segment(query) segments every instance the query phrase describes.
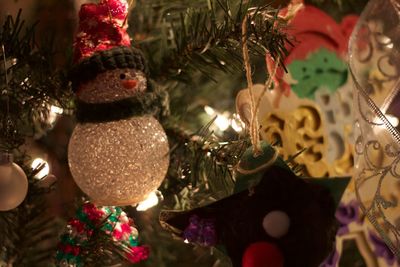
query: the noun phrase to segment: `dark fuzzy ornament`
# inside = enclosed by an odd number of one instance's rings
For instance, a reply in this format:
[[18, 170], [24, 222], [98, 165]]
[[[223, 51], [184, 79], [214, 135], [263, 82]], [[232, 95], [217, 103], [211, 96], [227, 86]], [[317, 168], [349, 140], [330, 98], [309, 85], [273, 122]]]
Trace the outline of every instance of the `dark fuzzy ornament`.
[[[232, 260], [233, 266], [238, 267], [242, 266], [242, 257], [248, 247], [259, 242], [265, 242], [276, 245], [283, 255], [285, 267], [317, 267], [326, 258], [333, 247], [337, 226], [335, 216], [335, 201], [327, 187], [313, 183], [313, 179], [303, 179], [296, 176], [284, 163], [281, 159], [277, 158], [274, 165], [261, 171], [259, 176], [253, 175], [238, 177], [240, 179], [247, 179], [246, 183], [253, 181], [258, 181], [255, 185], [216, 202], [208, 206], [181, 213], [165, 212], [162, 216], [163, 225], [176, 234], [181, 236], [181, 231], [189, 225], [189, 219], [194, 215], [207, 219], [214, 219], [217, 237], [217, 247], [222, 245]], [[268, 235], [263, 227], [263, 219], [269, 212], [278, 210], [282, 211], [290, 217], [290, 226], [288, 231], [282, 238], [274, 238]], [[344, 178], [337, 179], [329, 178], [330, 182], [336, 182], [340, 184], [339, 188], [342, 193], [349, 180]], [[272, 153], [271, 147], [264, 146], [264, 152]]]

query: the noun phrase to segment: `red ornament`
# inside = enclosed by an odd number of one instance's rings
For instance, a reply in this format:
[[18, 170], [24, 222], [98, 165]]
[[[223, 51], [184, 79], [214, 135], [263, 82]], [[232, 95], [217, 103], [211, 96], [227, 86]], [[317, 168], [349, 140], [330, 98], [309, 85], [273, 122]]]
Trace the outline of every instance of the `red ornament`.
[[130, 38], [126, 31], [127, 27], [126, 21], [128, 14], [128, 5], [126, 0], [101, 0], [99, 4], [95, 4], [91, 3], [82, 5], [79, 14], [79, 28], [74, 45], [74, 59], [76, 63], [84, 58], [92, 56], [95, 52], [107, 50], [119, 46], [130, 46]]
[[72, 254], [73, 250], [73, 246], [69, 245], [68, 243], [67, 245], [65, 245], [63, 250], [65, 254]]
[[73, 228], [77, 231], [77, 233], [81, 234], [85, 229], [85, 224], [79, 220], [74, 218], [72, 219], [67, 223]]
[[118, 240], [121, 240], [123, 235], [123, 232], [116, 229], [114, 229], [113, 233], [113, 237]]
[[79, 246], [76, 246], [72, 247], [72, 253], [74, 256], [78, 256], [80, 253], [80, 247]]
[[92, 223], [96, 223], [100, 222], [101, 218], [104, 216], [104, 212], [96, 207], [94, 204], [90, 203], [85, 203], [83, 206], [83, 210], [86, 214], [89, 219]]
[[266, 242], [259, 242], [249, 245], [243, 255], [242, 262], [242, 267], [284, 267], [284, 259], [282, 254], [278, 247], [273, 244]]
[[[284, 58], [284, 65], [287, 66], [295, 60], [303, 60], [307, 58], [309, 54], [322, 48], [324, 48], [337, 54], [339, 58], [345, 58], [347, 54], [348, 39], [359, 17], [355, 15], [345, 16], [340, 24], [339, 24], [331, 17], [326, 13], [316, 7], [309, 5], [304, 5], [291, 20], [287, 31], [288, 35], [294, 37], [294, 46], [287, 44], [288, 55]], [[274, 84], [284, 95], [288, 96], [290, 92], [290, 86], [284, 79], [285, 72], [279, 67], [273, 79]], [[275, 63], [269, 54], [266, 54], [266, 61], [269, 75], [272, 75]], [[288, 9], [282, 9], [279, 15], [283, 16], [288, 13]], [[302, 3], [302, 0], [292, 0], [292, 4]]]
[[122, 224], [121, 225], [121, 229], [123, 233], [127, 233], [128, 234], [132, 231], [131, 226], [130, 224], [126, 223]]
[[137, 263], [148, 258], [150, 250], [149, 249], [147, 246], [135, 246], [137, 247], [132, 247], [128, 253], [127, 252], [126, 256], [131, 263]]

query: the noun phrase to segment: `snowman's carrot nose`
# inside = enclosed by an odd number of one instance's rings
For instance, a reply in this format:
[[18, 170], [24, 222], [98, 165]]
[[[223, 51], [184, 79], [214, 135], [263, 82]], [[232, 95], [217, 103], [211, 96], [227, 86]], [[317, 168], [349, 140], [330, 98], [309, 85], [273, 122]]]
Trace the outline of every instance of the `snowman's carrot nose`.
[[124, 88], [128, 89], [132, 89], [135, 88], [138, 82], [137, 80], [133, 79], [128, 79], [121, 81], [121, 82]]

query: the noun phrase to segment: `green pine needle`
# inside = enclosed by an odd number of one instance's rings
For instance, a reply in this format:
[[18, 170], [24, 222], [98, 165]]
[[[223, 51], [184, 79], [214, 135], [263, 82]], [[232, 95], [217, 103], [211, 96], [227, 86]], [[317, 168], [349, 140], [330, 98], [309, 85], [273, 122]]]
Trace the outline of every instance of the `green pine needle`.
[[[176, 3], [186, 1], [172, 1], [171, 3], [153, 0], [154, 1], [139, 1], [132, 17], [137, 18], [130, 23], [135, 27], [139, 20], [144, 20], [151, 26], [152, 31], [143, 34], [144, 38], [137, 38], [137, 44], [146, 54], [150, 61], [151, 74], [158, 80], [178, 80], [189, 84], [193, 73], [198, 71], [208, 78], [212, 80], [217, 72], [233, 72], [243, 69], [241, 35], [242, 37], [241, 26], [245, 16], [249, 16], [247, 40], [251, 53], [256, 56], [265, 57], [265, 53], [270, 53], [273, 58], [283, 59], [287, 53], [285, 46], [288, 41], [288, 36], [282, 31], [286, 24], [277, 17], [279, 10], [267, 5], [259, 7], [253, 4], [253, 0], [246, 3], [242, 1], [218, 0], [194, 1], [187, 5]], [[136, 27], [135, 31], [141, 31], [140, 27]]]

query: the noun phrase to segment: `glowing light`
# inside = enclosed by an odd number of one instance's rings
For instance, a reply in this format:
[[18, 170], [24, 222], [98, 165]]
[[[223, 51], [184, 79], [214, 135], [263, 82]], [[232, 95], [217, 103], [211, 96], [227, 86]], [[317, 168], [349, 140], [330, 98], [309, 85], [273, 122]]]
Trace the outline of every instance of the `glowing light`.
[[53, 105], [50, 107], [50, 111], [52, 112], [60, 115], [63, 114], [63, 109], [59, 107]]
[[145, 211], [152, 207], [156, 206], [159, 202], [161, 192], [157, 191], [153, 191], [155, 192], [150, 193], [148, 197], [148, 198], [141, 202], [140, 202], [136, 208], [137, 211]]
[[205, 106], [204, 109], [206, 113], [210, 116], [215, 117], [214, 125], [221, 131], [225, 131], [230, 127], [231, 127], [237, 132], [242, 132], [245, 126], [245, 125], [238, 115], [236, 114], [231, 115], [228, 111], [221, 113], [217, 111], [213, 108], [209, 106]]
[[213, 108], [209, 106], [205, 106], [204, 109], [207, 114], [211, 116], [215, 115], [216, 113], [216, 112]]
[[397, 127], [399, 124], [399, 119], [396, 117], [392, 115], [388, 114], [386, 114], [386, 117], [390, 123], [391, 123], [393, 127]]
[[217, 117], [215, 121], [216, 126], [222, 131], [224, 131], [228, 129], [230, 125], [230, 122], [228, 118], [223, 115], [217, 115]]
[[186, 240], [185, 238], [184, 243], [189, 244], [189, 242], [187, 238]]
[[230, 116], [229, 112], [225, 112], [222, 114], [216, 111], [216, 110], [209, 106], [205, 106], [204, 109], [207, 115], [216, 117], [214, 123], [220, 131], [224, 131], [228, 129], [230, 125], [230, 121], [229, 116]]
[[36, 169], [38, 167], [42, 165], [44, 165], [40, 171], [34, 176], [37, 179], [42, 179], [49, 174], [50, 170], [49, 164], [44, 160], [41, 158], [36, 158], [32, 163], [31, 165], [32, 169]]
[[231, 121], [231, 127], [237, 132], [242, 132], [245, 126], [244, 122], [241, 120], [238, 114], [233, 114]]
[[64, 114], [63, 113], [63, 109], [59, 107], [53, 105], [51, 106], [50, 107], [50, 111], [47, 117], [47, 121], [51, 126], [56, 120], [58, 115]]

